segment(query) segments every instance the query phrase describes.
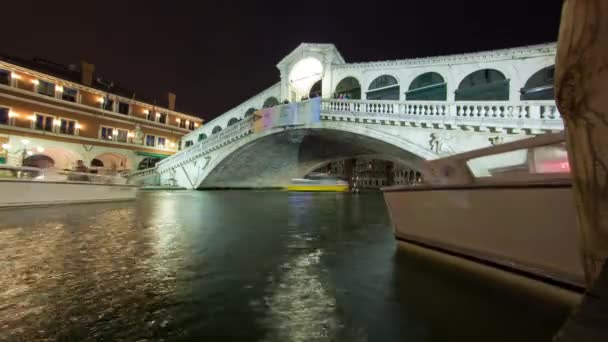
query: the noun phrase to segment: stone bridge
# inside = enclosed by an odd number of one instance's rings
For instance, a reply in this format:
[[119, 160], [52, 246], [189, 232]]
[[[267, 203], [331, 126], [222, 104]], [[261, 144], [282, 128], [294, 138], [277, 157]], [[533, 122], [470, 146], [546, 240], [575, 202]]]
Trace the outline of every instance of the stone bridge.
[[[480, 53], [396, 61], [347, 64], [332, 44], [303, 44], [277, 65], [281, 75], [281, 81], [184, 137], [181, 152], [157, 164], [156, 171], [161, 183], [191, 188], [220, 187], [283, 187], [290, 179], [302, 176], [330, 161], [367, 156], [398, 162], [413, 169], [419, 169], [422, 161], [544, 133], [562, 130], [563, 124], [553, 99], [553, 67], [556, 45], [550, 44]], [[252, 113], [262, 107], [276, 106], [281, 102], [307, 101], [312, 96], [321, 101], [321, 122], [290, 128], [278, 128], [254, 134]]]

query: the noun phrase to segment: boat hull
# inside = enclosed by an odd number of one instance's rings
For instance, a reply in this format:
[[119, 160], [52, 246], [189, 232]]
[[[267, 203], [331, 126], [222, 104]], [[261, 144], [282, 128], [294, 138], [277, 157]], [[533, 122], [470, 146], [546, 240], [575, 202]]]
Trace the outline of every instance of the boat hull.
[[288, 191], [303, 192], [349, 192], [349, 185], [289, 185], [287, 188]]
[[387, 189], [384, 194], [394, 228], [395, 236], [399, 240], [492, 264], [533, 276], [579, 287], [584, 285], [584, 275], [578, 241], [575, 207], [570, 184], [555, 184], [539, 185], [530, 186], [421, 187], [417, 189]]
[[120, 184], [101, 184], [70, 182], [46, 182], [26, 180], [0, 180], [0, 207], [41, 206], [63, 204], [101, 202], [126, 201], [135, 199], [138, 187], [132, 185]]

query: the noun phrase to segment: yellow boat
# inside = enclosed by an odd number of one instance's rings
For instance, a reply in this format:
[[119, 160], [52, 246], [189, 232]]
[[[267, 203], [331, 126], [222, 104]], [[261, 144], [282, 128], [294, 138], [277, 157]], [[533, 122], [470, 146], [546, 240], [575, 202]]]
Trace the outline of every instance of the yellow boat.
[[310, 174], [307, 178], [293, 179], [287, 187], [287, 191], [312, 192], [349, 192], [349, 183], [334, 177], [323, 174]]

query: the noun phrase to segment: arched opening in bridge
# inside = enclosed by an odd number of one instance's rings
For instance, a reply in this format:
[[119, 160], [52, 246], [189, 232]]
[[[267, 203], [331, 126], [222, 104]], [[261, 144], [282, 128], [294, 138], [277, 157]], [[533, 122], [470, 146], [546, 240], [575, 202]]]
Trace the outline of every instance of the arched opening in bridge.
[[147, 157], [140, 161], [140, 162], [138, 165], [138, 170], [142, 170], [155, 167], [157, 163], [161, 160], [160, 158], [148, 157]]
[[222, 132], [222, 128], [219, 126], [215, 126], [212, 131], [212, 134], [215, 134], [220, 132], [221, 130]]
[[237, 118], [232, 118], [228, 121], [227, 125], [228, 127], [233, 125], [239, 122], [240, 120]]
[[[417, 171], [421, 166], [422, 160], [427, 157], [426, 151], [416, 149], [415, 145], [400, 140], [398, 145], [384, 141], [385, 137], [372, 136], [366, 131], [347, 131], [336, 128], [303, 128], [276, 132], [272, 134], [254, 139], [243, 145], [220, 156], [215, 165], [197, 186], [202, 188], [223, 187], [267, 187], [284, 186], [290, 183], [292, 179], [302, 177], [324, 165], [329, 161], [369, 157], [401, 164]], [[385, 179], [383, 184], [396, 184], [394, 178], [382, 176], [373, 179]]]
[[95, 167], [100, 168], [104, 167], [104, 165], [102, 161], [98, 159], [94, 158], [91, 162], [91, 167]]
[[250, 108], [244, 113], [244, 117], [248, 117], [253, 115], [253, 114], [258, 110], [254, 108]]
[[[308, 57], [297, 62], [290, 71], [288, 80], [289, 82], [289, 92], [291, 101], [294, 102], [306, 97], [311, 96], [313, 86], [322, 79], [323, 68], [322, 63], [317, 59], [312, 57]], [[321, 85], [319, 85], [319, 92], [321, 89]]]
[[264, 108], [268, 108], [273, 107], [279, 104], [279, 100], [274, 97], [269, 97], [264, 101], [263, 106]]
[[26, 157], [23, 161], [23, 166], [41, 168], [51, 168], [55, 166], [55, 161], [50, 157], [46, 155], [42, 154], [37, 154]]
[[319, 80], [315, 83], [314, 83], [310, 90], [309, 94], [309, 98], [313, 98], [320, 97], [322, 94], [322, 82], [323, 81]]
[[361, 87], [359, 81], [355, 78], [350, 76], [341, 80], [335, 88], [334, 97], [337, 98], [353, 99], [357, 100], [361, 99]]
[[410, 85], [408, 90], [405, 94], [408, 101], [416, 101], [414, 100], [422, 101], [426, 100], [431, 101], [445, 101], [447, 98], [447, 85], [443, 77], [439, 73], [433, 72], [427, 72], [416, 77]]
[[[91, 166], [99, 169], [117, 171], [122, 171], [130, 169], [130, 165], [127, 156], [117, 153], [112, 152], [108, 152], [96, 156], [91, 162]], [[96, 160], [99, 165], [94, 165], [92, 162]]]
[[207, 135], [203, 133], [202, 133], [198, 135], [198, 140], [199, 142], [205, 140], [207, 137]]
[[542, 69], [533, 74], [527, 81], [524, 87], [520, 90], [521, 94], [521, 100], [552, 100], [555, 98], [554, 93], [554, 79], [555, 65], [553, 65]]
[[455, 100], [459, 101], [509, 100], [509, 81], [500, 71], [492, 69], [484, 69], [473, 72], [463, 79], [455, 93]]
[[388, 75], [382, 75], [373, 80], [370, 85], [366, 94], [366, 98], [369, 100], [400, 100], [400, 87], [398, 82], [396, 78], [392, 76]]

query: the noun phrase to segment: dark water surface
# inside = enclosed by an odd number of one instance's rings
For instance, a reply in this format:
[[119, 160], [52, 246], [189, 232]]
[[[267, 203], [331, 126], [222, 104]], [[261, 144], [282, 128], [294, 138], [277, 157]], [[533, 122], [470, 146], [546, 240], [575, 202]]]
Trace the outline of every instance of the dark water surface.
[[531, 294], [518, 287], [505, 284], [396, 246], [381, 194], [350, 195], [273, 192], [184, 192], [143, 192], [137, 202], [7, 210], [0, 211], [0, 340], [15, 341], [429, 341], [549, 341], [567, 315], [569, 308], [565, 301]]

